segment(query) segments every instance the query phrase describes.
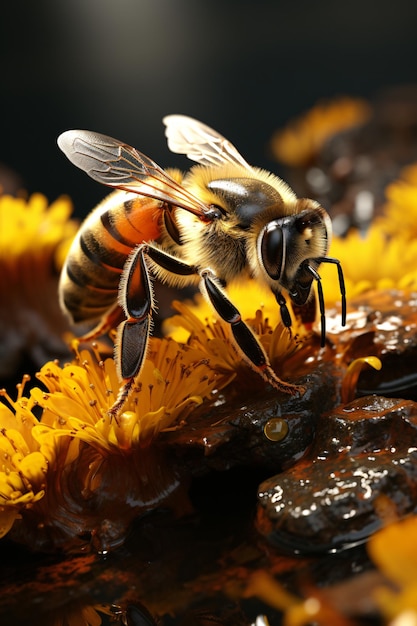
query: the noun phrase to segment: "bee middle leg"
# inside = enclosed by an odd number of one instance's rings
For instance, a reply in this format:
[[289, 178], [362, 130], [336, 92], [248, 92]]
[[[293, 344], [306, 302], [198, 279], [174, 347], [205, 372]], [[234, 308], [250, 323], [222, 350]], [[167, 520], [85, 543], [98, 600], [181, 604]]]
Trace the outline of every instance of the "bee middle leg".
[[303, 388], [283, 381], [276, 375], [271, 366], [268, 358], [263, 348], [256, 337], [247, 325], [242, 319], [239, 311], [228, 298], [217, 282], [216, 278], [210, 271], [206, 270], [201, 273], [203, 283], [202, 287], [212, 305], [220, 317], [225, 321], [230, 324], [234, 339], [244, 358], [251, 367], [267, 382], [280, 391], [292, 395], [304, 392]]

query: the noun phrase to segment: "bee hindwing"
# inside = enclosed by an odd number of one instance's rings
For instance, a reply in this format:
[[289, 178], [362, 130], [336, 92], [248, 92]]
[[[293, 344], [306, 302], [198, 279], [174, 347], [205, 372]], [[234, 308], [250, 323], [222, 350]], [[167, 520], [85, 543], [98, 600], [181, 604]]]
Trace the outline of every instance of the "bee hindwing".
[[163, 118], [163, 122], [166, 127], [166, 134], [169, 149], [174, 153], [185, 154], [189, 159], [197, 162], [203, 165], [221, 165], [227, 163], [243, 166], [247, 169], [251, 170], [252, 168], [229, 141], [210, 127], [190, 117], [181, 115], [169, 115]]

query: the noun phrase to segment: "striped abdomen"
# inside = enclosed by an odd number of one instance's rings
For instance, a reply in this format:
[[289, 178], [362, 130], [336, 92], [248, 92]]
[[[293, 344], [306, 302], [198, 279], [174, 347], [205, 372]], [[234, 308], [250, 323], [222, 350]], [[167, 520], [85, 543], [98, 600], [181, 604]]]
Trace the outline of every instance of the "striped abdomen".
[[157, 240], [161, 233], [160, 228], [162, 202], [134, 194], [116, 191], [105, 199], [85, 220], [72, 244], [61, 274], [59, 290], [61, 305], [74, 323], [98, 319], [116, 304], [120, 278], [127, 258], [133, 248], [144, 241]]

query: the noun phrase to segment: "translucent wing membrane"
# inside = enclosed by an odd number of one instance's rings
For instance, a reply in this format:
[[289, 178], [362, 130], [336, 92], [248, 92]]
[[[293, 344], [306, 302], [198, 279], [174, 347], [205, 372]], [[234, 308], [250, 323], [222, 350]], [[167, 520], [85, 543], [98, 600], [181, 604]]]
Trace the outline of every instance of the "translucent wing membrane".
[[110, 137], [90, 131], [76, 130], [71, 130], [63, 133], [58, 137], [58, 145], [70, 161], [88, 174], [91, 178], [105, 185], [146, 196], [181, 207], [201, 217], [209, 215], [211, 209], [181, 186], [150, 158], [128, 145]]
[[192, 118], [181, 115], [170, 115], [163, 118], [163, 122], [166, 127], [166, 134], [169, 149], [175, 153], [187, 155], [189, 159], [197, 162], [203, 165], [223, 165], [228, 163], [241, 165], [247, 169], [251, 170], [252, 168], [239, 153], [235, 147], [226, 139], [214, 130], [200, 122]]

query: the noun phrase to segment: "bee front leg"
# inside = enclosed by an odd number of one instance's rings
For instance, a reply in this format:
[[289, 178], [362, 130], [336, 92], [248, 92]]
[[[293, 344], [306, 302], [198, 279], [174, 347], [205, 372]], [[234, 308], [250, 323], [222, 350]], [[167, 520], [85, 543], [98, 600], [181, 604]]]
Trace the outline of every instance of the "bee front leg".
[[263, 348], [251, 330], [241, 318], [240, 313], [220, 287], [215, 277], [212, 272], [206, 270], [201, 273], [202, 281], [202, 290], [205, 294], [220, 317], [225, 321], [230, 324], [234, 339], [244, 358], [252, 369], [259, 373], [261, 377], [275, 388], [287, 394], [294, 395], [304, 391], [301, 387], [282, 381], [275, 373], [270, 364], [267, 356]]

